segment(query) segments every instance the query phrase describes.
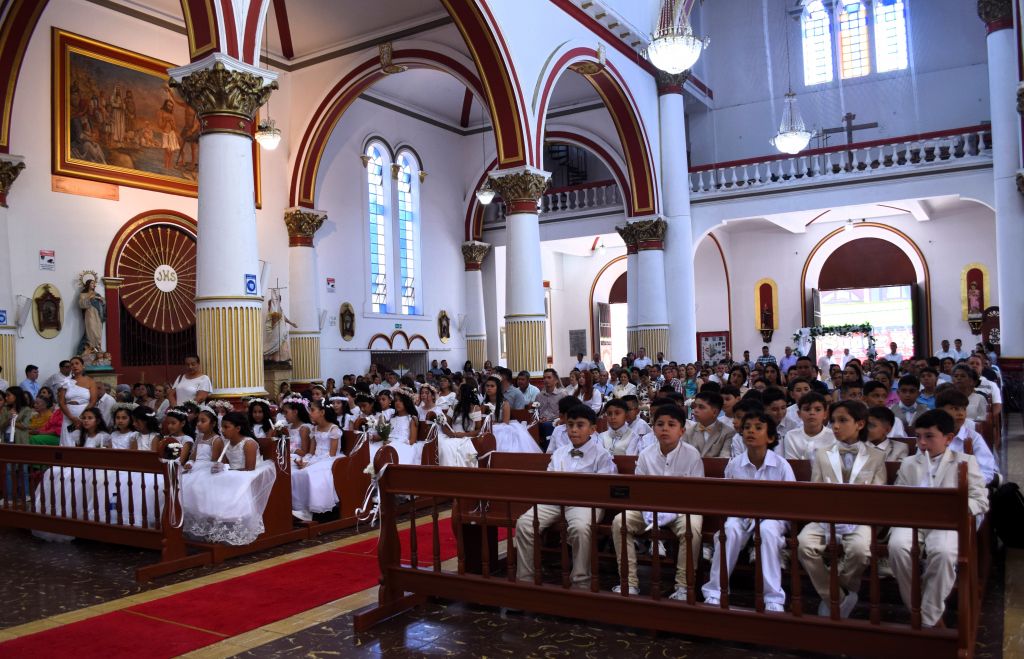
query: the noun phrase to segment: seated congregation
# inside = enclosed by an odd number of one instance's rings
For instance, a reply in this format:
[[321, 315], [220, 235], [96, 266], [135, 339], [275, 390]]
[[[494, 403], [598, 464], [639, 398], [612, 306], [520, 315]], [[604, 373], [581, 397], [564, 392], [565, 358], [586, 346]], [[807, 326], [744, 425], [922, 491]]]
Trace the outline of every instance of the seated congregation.
[[[985, 579], [990, 526], [983, 522], [1001, 478], [993, 449], [999, 422], [991, 391], [979, 388], [986, 360], [977, 354], [943, 375], [926, 361], [847, 363], [834, 387], [809, 357], [799, 357], [785, 374], [773, 363], [673, 364], [604, 367], [583, 363], [566, 384], [552, 368], [545, 371], [541, 388], [501, 367], [459, 373], [438, 369], [417, 377], [375, 372], [295, 393], [284, 386], [277, 400], [251, 399], [240, 412], [224, 401], [188, 401], [156, 409], [145, 401], [116, 401], [106, 411], [74, 390], [84, 382], [74, 374], [59, 384], [57, 398], [74, 422], [58, 425], [58, 447], [24, 447], [37, 453], [7, 452], [0, 523], [28, 528], [47, 541], [90, 537], [87, 525], [155, 530], [212, 553], [210, 561], [332, 531], [396, 512], [387, 484], [388, 464], [479, 470], [545, 470], [552, 474], [616, 475], [626, 493], [645, 478], [656, 478], [681, 495], [672, 511], [639, 505], [627, 511], [610, 499], [598, 505], [547, 504], [544, 491], [501, 492], [514, 498], [463, 496], [455, 483], [448, 497], [422, 497], [400, 508], [414, 517], [424, 502], [433, 508], [436, 544], [438, 505], [452, 504], [451, 523], [458, 540], [459, 571], [488, 577], [500, 566], [498, 528], [506, 534], [505, 567], [510, 580], [541, 586], [561, 566], [561, 585], [570, 590], [606, 591], [625, 598], [643, 596], [691, 605], [800, 615], [806, 599], [824, 619], [886, 618], [922, 629], [965, 624], [947, 613], [950, 594], [968, 578]], [[813, 483], [827, 500], [836, 486], [902, 492], [911, 487], [954, 493], [968, 525], [900, 525], [901, 514], [873, 509], [866, 524], [850, 509], [809, 521], [780, 508], [778, 516], [724, 513], [722, 506], [702, 508], [702, 483]], [[16, 443], [28, 401], [26, 392], [14, 386], [6, 392], [4, 414]], [[164, 551], [166, 565], [149, 577], [197, 564]], [[976, 615], [976, 583], [968, 599], [957, 599], [956, 616]], [[154, 455], [144, 470], [109, 455]], [[672, 586], [662, 593], [661, 567], [674, 567]], [[765, 489], [761, 511], [772, 511], [772, 490]], [[964, 537], [970, 538], [968, 564], [963, 559]], [[800, 594], [805, 577], [813, 597]]]

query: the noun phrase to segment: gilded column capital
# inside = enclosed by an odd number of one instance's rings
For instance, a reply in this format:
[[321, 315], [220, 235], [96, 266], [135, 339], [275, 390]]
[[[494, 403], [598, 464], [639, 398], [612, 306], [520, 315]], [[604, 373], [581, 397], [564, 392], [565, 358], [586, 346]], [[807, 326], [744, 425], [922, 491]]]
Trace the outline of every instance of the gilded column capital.
[[978, 0], [977, 9], [978, 15], [985, 24], [989, 33], [1003, 29], [1012, 28], [1013, 24], [1013, 8], [1011, 0]]
[[661, 217], [651, 219], [634, 221], [628, 225], [632, 227], [634, 232], [634, 236], [638, 250], [660, 250], [664, 249], [664, 241], [667, 230], [667, 222]]
[[489, 252], [491, 248], [490, 244], [478, 241], [468, 241], [463, 243], [461, 247], [466, 271], [479, 271], [485, 258]]
[[0, 207], [7, 208], [6, 198], [14, 182], [25, 167], [24, 160], [20, 157], [14, 156], [0, 155]]
[[536, 204], [547, 188], [550, 181], [550, 173], [530, 167], [522, 167], [510, 170], [500, 170], [490, 175], [490, 180], [494, 188], [502, 198], [509, 213], [537, 213]]
[[627, 254], [637, 254], [637, 240], [635, 227], [632, 224], [628, 223], [626, 225], [614, 227], [616, 231], [624, 241], [626, 246]]
[[289, 246], [298, 246], [313, 247], [313, 235], [323, 224], [327, 217], [327, 212], [301, 208], [290, 208], [285, 210], [284, 220], [289, 236]]
[[657, 69], [656, 74], [657, 91], [659, 95], [672, 94], [683, 94], [683, 84], [687, 81], [691, 74], [690, 69], [677, 74], [671, 74]]
[[183, 98], [200, 116], [202, 133], [225, 132], [251, 136], [252, 124], [258, 110], [268, 99], [270, 95], [278, 86], [273, 74], [252, 67], [240, 68], [226, 66], [222, 56], [213, 60], [212, 66], [200, 66], [192, 65], [173, 70], [169, 85], [179, 90]]

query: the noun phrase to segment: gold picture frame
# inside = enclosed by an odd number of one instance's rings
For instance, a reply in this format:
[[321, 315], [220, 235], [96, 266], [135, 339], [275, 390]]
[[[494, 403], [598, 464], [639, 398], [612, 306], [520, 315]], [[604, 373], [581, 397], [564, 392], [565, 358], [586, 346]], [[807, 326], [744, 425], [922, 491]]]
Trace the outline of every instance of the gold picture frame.
[[45, 339], [52, 339], [58, 336], [63, 328], [64, 320], [64, 304], [59, 291], [54, 284], [45, 283], [38, 286], [33, 293], [32, 305], [32, 314], [33, 324], [38, 334]]
[[[198, 194], [199, 121], [191, 107], [170, 87], [168, 71], [174, 64], [52, 27], [53, 68], [52, 73], [52, 173], [56, 175], [194, 197]], [[254, 140], [253, 169], [256, 207], [261, 207], [260, 160], [259, 149]]]
[[352, 341], [355, 335], [356, 319], [355, 309], [351, 303], [345, 302], [341, 306], [339, 312], [339, 329], [342, 339], [347, 342]]

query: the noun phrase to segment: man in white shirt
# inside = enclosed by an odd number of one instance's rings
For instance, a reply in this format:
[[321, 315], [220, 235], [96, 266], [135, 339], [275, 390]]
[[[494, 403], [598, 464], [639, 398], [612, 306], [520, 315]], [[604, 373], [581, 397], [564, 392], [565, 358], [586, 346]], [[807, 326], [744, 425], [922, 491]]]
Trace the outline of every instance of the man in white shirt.
[[728, 383], [728, 376], [727, 372], [729, 366], [727, 361], [723, 359], [718, 362], [715, 367], [715, 372], [709, 376], [709, 381], [718, 383], [720, 385], [724, 385]]
[[845, 369], [846, 365], [854, 358], [850, 353], [848, 348], [845, 348], [841, 360], [841, 367]]
[[948, 340], [945, 339], [941, 341], [941, 350], [937, 351], [934, 356], [941, 360], [948, 357], [955, 359], [954, 354], [950, 349], [950, 344]]
[[969, 353], [963, 350], [962, 344], [962, 340], [958, 338], [954, 340], [954, 348], [951, 355], [954, 360], [954, 362], [958, 362], [969, 357]]
[[586, 360], [584, 353], [579, 353], [575, 356], [577, 357], [577, 362], [574, 367], [576, 369], [582, 371], [588, 370], [592, 367], [592, 363]]
[[663, 367], [669, 363], [669, 361], [665, 359], [665, 356], [663, 352], [657, 352], [655, 363], [660, 367], [664, 368]]
[[895, 362], [898, 366], [903, 360], [902, 355], [897, 352], [897, 345], [895, 342], [891, 342], [889, 346], [890, 348], [890, 353], [884, 356], [884, 359], [890, 362]]
[[56, 398], [57, 393], [60, 383], [64, 381], [71, 373], [71, 365], [69, 360], [62, 360], [59, 364], [59, 370], [48, 378], [42, 385], [49, 388]]
[[0, 365], [0, 391], [5, 391], [9, 388], [9, 384], [7, 380], [2, 377], [2, 373], [3, 369]]
[[645, 347], [640, 347], [638, 350], [638, 354], [632, 365], [636, 368], [644, 368], [649, 366], [653, 363], [651, 359], [646, 355], [646, 351]]
[[822, 377], [826, 379], [829, 375], [830, 367], [833, 362], [833, 351], [830, 347], [823, 356], [818, 359], [817, 365]]

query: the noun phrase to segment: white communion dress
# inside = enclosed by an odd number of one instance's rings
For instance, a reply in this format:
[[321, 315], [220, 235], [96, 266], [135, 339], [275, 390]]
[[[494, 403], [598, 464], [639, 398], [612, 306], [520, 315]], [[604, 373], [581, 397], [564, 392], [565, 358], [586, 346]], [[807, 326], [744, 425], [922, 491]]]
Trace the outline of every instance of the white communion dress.
[[[448, 427], [441, 425], [438, 437], [438, 454], [440, 465], [454, 467], [470, 467], [475, 466], [476, 449], [473, 444], [472, 437], [452, 437], [447, 433], [466, 432], [472, 432], [475, 428], [476, 422], [471, 415], [468, 428], [464, 428], [462, 416], [457, 414]], [[479, 412], [474, 412], [478, 421], [481, 417]]]
[[[65, 390], [65, 404], [72, 416], [79, 417], [87, 407], [90, 399], [90, 393], [89, 389], [79, 386], [72, 377], [66, 377], [60, 385], [60, 389]], [[76, 445], [71, 436], [73, 431], [69, 431], [70, 420], [65, 417], [65, 421], [62, 425], [60, 440], [60, 446], [74, 446]]]
[[[292, 501], [292, 510], [305, 514], [330, 512], [340, 501], [335, 488], [332, 469], [334, 461], [345, 456], [341, 449], [342, 433], [338, 426], [332, 424], [328, 430], [322, 431], [313, 428], [310, 435], [315, 448], [308, 460], [303, 462], [304, 467], [293, 466], [291, 473]], [[331, 442], [337, 440], [338, 450], [335, 456], [330, 455]]]
[[[413, 422], [418, 423], [418, 417], [410, 415], [400, 416], [395, 415], [390, 418], [391, 431], [387, 443], [397, 452], [399, 464], [421, 464], [422, 460], [423, 442], [417, 441], [414, 445], [410, 444], [410, 427]], [[370, 464], [372, 465], [377, 452], [385, 444], [376, 437], [370, 443]]]
[[525, 423], [517, 421], [511, 421], [507, 423], [492, 423], [491, 429], [496, 441], [496, 451], [501, 452], [528, 453], [541, 453], [540, 447], [530, 434]]
[[[158, 524], [164, 503], [164, 478], [162, 474], [106, 470], [106, 488], [109, 493], [112, 521], [119, 512], [123, 524], [139, 527], [155, 528]], [[110, 443], [113, 448], [129, 448], [133, 439], [139, 451], [153, 451], [153, 443], [160, 436], [156, 433], [141, 433], [132, 431], [128, 433], [115, 432], [111, 436]], [[181, 444], [192, 439], [185, 437], [177, 437]]]
[[[48, 514], [78, 520], [105, 520], [106, 511], [100, 508], [102, 500], [98, 501], [93, 492], [94, 480], [98, 492], [102, 493], [104, 470], [52, 466], [44, 472], [34, 495], [34, 503], [36, 511], [44, 511]], [[102, 448], [109, 445], [110, 437], [107, 433], [100, 432], [84, 438], [83, 448]], [[41, 531], [32, 531], [33, 535], [42, 539], [53, 542], [69, 542], [75, 538], [71, 536]], [[75, 430], [68, 434], [69, 446], [77, 447], [81, 431]]]
[[222, 455], [215, 461], [217, 468], [193, 469], [182, 477], [182, 504], [184, 515], [183, 533], [198, 540], [236, 545], [244, 545], [253, 542], [264, 530], [263, 515], [276, 478], [276, 464], [272, 461], [264, 460], [258, 451], [254, 470], [245, 471], [245, 446], [251, 442], [255, 444], [256, 440], [247, 437], [235, 444], [226, 441]]

